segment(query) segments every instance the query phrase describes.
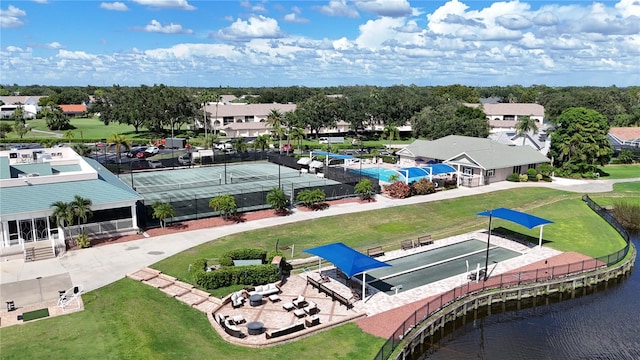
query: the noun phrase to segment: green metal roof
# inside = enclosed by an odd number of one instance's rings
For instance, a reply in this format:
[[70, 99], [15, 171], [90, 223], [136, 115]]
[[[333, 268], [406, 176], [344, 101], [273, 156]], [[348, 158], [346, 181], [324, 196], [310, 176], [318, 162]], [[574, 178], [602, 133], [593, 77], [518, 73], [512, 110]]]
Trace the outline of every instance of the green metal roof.
[[86, 180], [82, 181], [67, 182], [0, 188], [0, 196], [2, 200], [0, 203], [0, 215], [36, 211], [47, 210], [53, 202], [59, 201], [68, 202], [72, 201], [75, 195], [90, 199], [94, 205], [110, 203], [120, 201], [129, 201], [142, 200], [141, 196], [119, 188], [108, 183], [102, 180]]
[[0, 179], [9, 179], [11, 178], [9, 158], [7, 157], [0, 157]]
[[498, 143], [490, 139], [469, 137], [463, 136], [451, 135], [433, 141], [423, 140], [416, 140], [398, 153], [411, 154], [416, 157], [420, 156], [438, 159], [442, 161], [448, 160], [453, 162], [463, 154], [475, 161], [478, 165], [485, 169], [496, 169], [514, 166], [549, 162], [548, 158], [529, 146], [512, 146]]
[[11, 166], [11, 174], [13, 178], [17, 178], [19, 174], [37, 174], [40, 176], [48, 176], [53, 174], [50, 163], [32, 163], [28, 164], [16, 164]]
[[81, 171], [81, 169], [80, 165], [76, 164], [71, 164], [67, 165], [53, 165], [52, 168], [53, 173], [61, 173], [70, 172]]

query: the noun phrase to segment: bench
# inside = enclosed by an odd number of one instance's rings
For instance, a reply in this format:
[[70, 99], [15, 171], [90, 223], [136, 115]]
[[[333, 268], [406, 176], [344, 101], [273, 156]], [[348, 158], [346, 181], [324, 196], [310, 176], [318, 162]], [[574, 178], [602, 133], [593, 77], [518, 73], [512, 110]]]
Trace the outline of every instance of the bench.
[[385, 254], [382, 248], [382, 246], [376, 246], [378, 247], [370, 248], [367, 251], [367, 255], [371, 257], [382, 256]]
[[413, 247], [413, 241], [411, 240], [406, 240], [401, 242], [401, 249], [404, 250], [412, 249]]
[[324, 292], [328, 296], [332, 298], [332, 300], [337, 301], [342, 304], [346, 306], [347, 309], [351, 309], [353, 306], [350, 301], [341, 295], [334, 291], [328, 288], [311, 277], [307, 276], [307, 284], [309, 284], [313, 287], [317, 288], [319, 292]]
[[268, 331], [265, 334], [266, 338], [268, 339], [286, 335], [305, 329], [305, 325], [304, 322], [299, 322], [292, 325], [282, 328], [276, 330]]
[[426, 235], [418, 238], [418, 242], [419, 246], [432, 245], [433, 243], [433, 241], [431, 235]]

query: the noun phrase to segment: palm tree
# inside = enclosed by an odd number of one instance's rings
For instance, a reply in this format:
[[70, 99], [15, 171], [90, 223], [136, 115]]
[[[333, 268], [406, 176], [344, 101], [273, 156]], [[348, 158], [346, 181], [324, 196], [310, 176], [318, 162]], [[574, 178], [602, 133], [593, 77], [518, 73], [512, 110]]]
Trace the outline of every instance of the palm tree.
[[170, 217], [175, 217], [175, 210], [170, 203], [163, 202], [159, 201], [155, 201], [152, 205], [153, 213], [153, 217], [159, 220], [162, 228], [166, 227], [166, 219]]
[[520, 116], [517, 125], [516, 123], [516, 128], [517, 134], [523, 138], [523, 146], [525, 145], [526, 135], [529, 131], [533, 131], [534, 134], [536, 134], [538, 130], [537, 124], [534, 119], [529, 116]]
[[279, 144], [279, 152], [282, 148], [282, 137], [284, 129], [283, 128], [283, 120], [284, 120], [282, 112], [276, 109], [272, 109], [267, 117], [267, 123], [273, 128], [273, 132], [278, 136]]
[[233, 143], [232, 144], [235, 151], [239, 153], [248, 151], [247, 150], [247, 144], [244, 139], [243, 137], [238, 137], [233, 139]]
[[266, 151], [265, 150], [269, 145], [269, 135], [265, 134], [257, 137], [256, 138], [253, 143], [254, 149], [261, 149], [262, 152]]
[[74, 216], [78, 218], [78, 225], [80, 225], [87, 222], [88, 217], [91, 217], [93, 213], [90, 207], [92, 206], [92, 202], [90, 199], [84, 198], [78, 195], [75, 195], [73, 200], [69, 204], [73, 212]]
[[63, 137], [68, 141], [68, 145], [71, 146], [71, 141], [75, 136], [74, 132], [71, 130], [67, 130], [66, 132], [65, 130]]
[[301, 143], [305, 138], [305, 134], [303, 129], [296, 127], [294, 127], [289, 134], [291, 140], [298, 142], [297, 143], [298, 150], [300, 153]]
[[278, 187], [275, 187], [267, 193], [267, 197], [266, 198], [267, 202], [276, 212], [280, 213], [285, 211], [287, 206], [287, 200], [286, 195], [283, 190]]
[[117, 155], [118, 163], [121, 163], [121, 154], [122, 150], [130, 150], [132, 144], [127, 140], [125, 136], [117, 133], [113, 133], [107, 140], [109, 144], [109, 150], [114, 149]]
[[399, 131], [395, 126], [391, 125], [386, 125], [383, 130], [383, 138], [387, 138], [390, 141], [392, 141], [399, 138]]
[[[56, 201], [49, 206], [53, 208], [52, 216], [55, 220], [56, 226], [62, 228], [63, 236], [66, 239], [65, 232], [65, 228], [73, 223], [74, 213], [70, 203], [68, 203], [61, 201]], [[70, 245], [65, 241], [66, 246]]]

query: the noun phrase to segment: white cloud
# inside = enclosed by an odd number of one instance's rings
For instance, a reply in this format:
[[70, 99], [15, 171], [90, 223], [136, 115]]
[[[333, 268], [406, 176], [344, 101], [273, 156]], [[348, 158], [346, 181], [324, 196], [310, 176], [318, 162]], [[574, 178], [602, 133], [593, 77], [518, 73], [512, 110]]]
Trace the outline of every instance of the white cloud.
[[243, 0], [240, 4], [244, 8], [249, 10], [253, 12], [264, 13], [268, 12], [267, 11], [263, 4], [251, 4], [250, 1]]
[[532, 26], [532, 22], [528, 19], [523, 16], [516, 14], [511, 15], [501, 15], [496, 18], [496, 24], [508, 29], [515, 30], [520, 30], [528, 28]]
[[232, 40], [239, 40], [244, 41], [255, 38], [279, 38], [283, 36], [281, 33], [277, 20], [260, 15], [256, 16], [252, 16], [246, 21], [238, 19], [228, 27], [218, 31], [216, 36], [223, 39]]
[[196, 8], [188, 3], [187, 0], [131, 0], [134, 2], [141, 5], [148, 6], [154, 8], [170, 8], [184, 10], [195, 10]]
[[74, 51], [60, 50], [58, 53], [57, 57], [61, 59], [68, 60], [93, 60], [97, 58], [97, 56], [92, 54], [89, 54], [83, 51]]
[[176, 24], [170, 23], [172, 24], [163, 25], [159, 22], [153, 18], [150, 23], [143, 28], [135, 28], [138, 30], [149, 32], [167, 34], [190, 34], [194, 32], [190, 29], [183, 29], [180, 24]]
[[635, 16], [640, 17], [640, 0], [620, 0], [615, 6], [616, 10], [617, 8], [624, 19], [631, 16]]
[[284, 21], [294, 23], [308, 23], [309, 21], [310, 20], [299, 16], [299, 14], [294, 12], [292, 13], [286, 14], [283, 19]]
[[408, 0], [356, 0], [355, 3], [356, 7], [360, 10], [376, 14], [380, 16], [395, 17], [404, 17], [412, 15], [413, 12]]
[[113, 11], [129, 11], [128, 7], [124, 3], [120, 2], [103, 2], [100, 4], [100, 8]]
[[542, 26], [552, 26], [558, 24], [559, 20], [554, 14], [550, 12], [545, 11], [543, 12], [538, 12], [538, 14], [533, 18], [533, 22], [535, 25]]
[[355, 18], [359, 18], [359, 13], [353, 6], [348, 4], [346, 0], [330, 0], [328, 5], [320, 6], [315, 8], [325, 15], [332, 16], [346, 17]]
[[26, 16], [26, 12], [12, 5], [9, 5], [7, 10], [0, 9], [0, 28], [18, 28], [25, 24], [21, 18]]

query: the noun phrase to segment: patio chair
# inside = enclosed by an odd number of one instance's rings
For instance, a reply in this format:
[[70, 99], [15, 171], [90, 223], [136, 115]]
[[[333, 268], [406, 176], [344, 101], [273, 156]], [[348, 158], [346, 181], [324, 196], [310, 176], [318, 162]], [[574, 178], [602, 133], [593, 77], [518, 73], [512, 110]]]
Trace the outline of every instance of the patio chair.
[[304, 308], [304, 312], [310, 315], [313, 315], [319, 311], [319, 310], [316, 303], [312, 301], [309, 301], [309, 304], [305, 307]]
[[301, 308], [307, 305], [307, 302], [304, 296], [300, 295], [297, 298], [292, 301], [293, 305], [297, 308]]

